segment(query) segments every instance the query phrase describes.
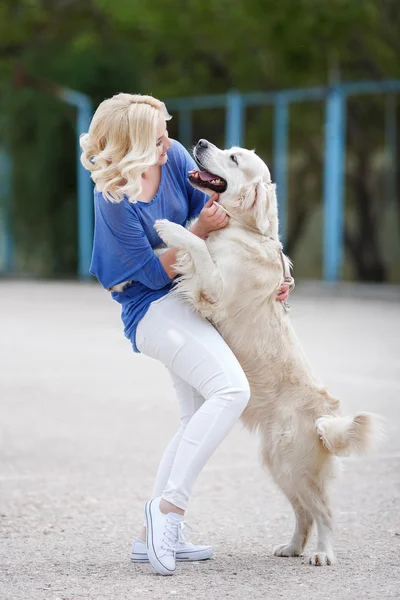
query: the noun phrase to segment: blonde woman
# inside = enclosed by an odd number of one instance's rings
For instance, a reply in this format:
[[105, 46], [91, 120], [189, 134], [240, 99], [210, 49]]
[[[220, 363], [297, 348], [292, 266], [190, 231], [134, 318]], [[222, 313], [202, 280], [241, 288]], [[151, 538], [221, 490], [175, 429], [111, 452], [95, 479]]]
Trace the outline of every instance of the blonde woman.
[[[181, 533], [184, 515], [195, 480], [210, 457], [238, 420], [249, 399], [249, 385], [240, 365], [228, 346], [210, 323], [197, 314], [182, 300], [170, 293], [175, 275], [176, 250], [170, 248], [157, 258], [153, 249], [161, 243], [153, 225], [157, 219], [166, 219], [184, 225], [195, 216], [199, 217], [190, 230], [196, 235], [205, 239], [210, 232], [227, 226], [229, 217], [212, 203], [218, 196], [209, 199], [189, 184], [186, 174], [197, 166], [181, 144], [168, 138], [167, 122], [171, 118], [162, 102], [150, 96], [119, 94], [100, 104], [92, 119], [89, 132], [81, 137], [82, 163], [88, 169], [95, 184], [95, 232], [91, 271], [106, 289], [111, 289], [113, 298], [122, 305], [122, 319], [127, 337], [131, 340], [134, 351], [141, 352], [162, 362], [170, 371], [180, 410], [180, 427], [163, 454], [156, 478], [152, 496], [145, 506], [145, 526], [133, 543], [132, 560], [141, 562], [149, 560], [155, 570], [163, 575], [174, 574], [176, 561], [208, 559], [213, 555], [210, 546], [197, 546], [184, 540]], [[277, 299], [286, 300], [289, 292], [285, 285]]]

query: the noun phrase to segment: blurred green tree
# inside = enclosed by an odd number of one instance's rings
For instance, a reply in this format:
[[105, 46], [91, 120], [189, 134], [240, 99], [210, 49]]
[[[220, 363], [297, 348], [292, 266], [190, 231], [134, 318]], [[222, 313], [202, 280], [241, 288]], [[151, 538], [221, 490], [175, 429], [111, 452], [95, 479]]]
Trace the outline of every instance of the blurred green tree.
[[[19, 253], [19, 269], [46, 275], [73, 275], [76, 270], [76, 225], [74, 111], [42, 91], [24, 86], [23, 72], [90, 94], [95, 104], [118, 91], [150, 93], [161, 98], [196, 94], [224, 92], [233, 87], [242, 91], [275, 90], [291, 87], [321, 85], [338, 78], [343, 80], [400, 78], [399, 50], [400, 3], [396, 0], [332, 0], [328, 3], [320, 0], [205, 0], [154, 0], [150, 3], [137, 0], [3, 0], [0, 4], [0, 77], [1, 137], [11, 150], [14, 163], [14, 221]], [[346, 244], [351, 269], [348, 275], [365, 280], [386, 280], [388, 275], [379, 234], [382, 213], [376, 209], [387, 204], [377, 192], [382, 170], [376, 166], [383, 147], [383, 99], [363, 97], [350, 103], [348, 119], [347, 207]], [[321, 173], [323, 157], [323, 106], [297, 105], [291, 112], [289, 253], [296, 255], [304, 238], [304, 231], [321, 201]], [[247, 114], [246, 145], [255, 147], [269, 163], [271, 156], [272, 118], [269, 109], [254, 109]], [[223, 120], [218, 112], [195, 115], [194, 136], [212, 135], [217, 144], [223, 139]], [[314, 269], [305, 275], [317, 275]]]

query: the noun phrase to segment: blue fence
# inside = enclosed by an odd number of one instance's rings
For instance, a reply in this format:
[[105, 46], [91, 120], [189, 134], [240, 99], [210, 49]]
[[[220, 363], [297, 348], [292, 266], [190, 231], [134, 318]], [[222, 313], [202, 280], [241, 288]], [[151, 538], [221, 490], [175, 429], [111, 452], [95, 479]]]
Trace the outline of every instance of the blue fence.
[[14, 246], [14, 242], [12, 232], [11, 214], [12, 188], [11, 184], [12, 180], [12, 165], [10, 156], [4, 148], [0, 148], [0, 205], [3, 209], [3, 217], [0, 222], [2, 225], [2, 230], [0, 233], [3, 240], [3, 247], [2, 251], [4, 264], [3, 272], [8, 273], [13, 272]]
[[[323, 276], [326, 281], [335, 281], [340, 279], [343, 257], [344, 180], [346, 153], [346, 106], [347, 96], [361, 94], [386, 94], [393, 96], [400, 91], [400, 80], [389, 80], [377, 82], [360, 82], [343, 84], [327, 87], [287, 90], [274, 93], [262, 92], [241, 94], [234, 90], [225, 95], [201, 96], [166, 100], [169, 109], [178, 111], [179, 119], [179, 138], [187, 147], [192, 141], [191, 128], [193, 110], [226, 107], [226, 122], [225, 147], [235, 145], [244, 146], [244, 117], [246, 108], [253, 106], [274, 105], [274, 132], [273, 155], [274, 178], [277, 184], [281, 238], [285, 241], [287, 226], [287, 181], [289, 110], [291, 104], [308, 101], [326, 101], [323, 203]], [[386, 153], [391, 156], [391, 164], [396, 165], [396, 117], [395, 102], [389, 102], [386, 119]]]
[[93, 193], [91, 180], [88, 173], [83, 166], [80, 161], [81, 150], [79, 142], [80, 135], [88, 131], [93, 110], [91, 100], [84, 94], [67, 89], [62, 88], [57, 91], [58, 97], [66, 103], [76, 108], [77, 112], [76, 126], [77, 176], [78, 216], [78, 277], [81, 279], [86, 279], [90, 277], [89, 268], [91, 258], [93, 234]]
[[[78, 276], [81, 280], [90, 278], [89, 267], [91, 258], [93, 231], [93, 197], [92, 184], [89, 175], [80, 162], [80, 156], [81, 152], [79, 142], [80, 135], [88, 130], [93, 111], [91, 99], [84, 94], [64, 88], [53, 86], [50, 91], [62, 101], [76, 108], [76, 165], [78, 212]], [[12, 163], [11, 158], [4, 148], [0, 148], [0, 204], [3, 208], [2, 220], [4, 229], [4, 246], [3, 250], [4, 260], [3, 274], [12, 274], [15, 269], [15, 247], [12, 223]]]
[[[400, 79], [376, 82], [360, 82], [321, 87], [270, 92], [242, 93], [234, 91], [224, 94], [165, 100], [169, 110], [178, 112], [178, 136], [181, 142], [188, 147], [192, 142], [192, 122], [193, 112], [200, 109], [226, 108], [225, 146], [244, 145], [245, 111], [250, 106], [274, 105], [274, 117], [273, 170], [278, 192], [280, 231], [281, 238], [285, 241], [287, 217], [287, 180], [289, 113], [290, 104], [309, 101], [324, 101], [326, 106], [323, 202], [323, 276], [326, 281], [335, 281], [340, 279], [343, 256], [344, 181], [346, 152], [346, 119], [347, 97], [351, 95], [368, 94], [386, 94], [390, 100], [387, 105], [385, 141], [387, 154], [391, 157], [391, 164], [396, 165], [396, 107], [394, 97], [400, 90]], [[92, 236], [92, 196], [89, 176], [79, 164], [79, 147], [78, 143], [79, 261], [79, 277], [84, 278], [88, 277]], [[61, 99], [76, 106], [78, 110], [77, 137], [88, 129], [91, 110], [90, 102], [84, 95], [64, 89], [60, 95]], [[8, 265], [12, 265], [12, 236], [9, 228], [5, 235], [8, 242]], [[3, 174], [1, 181], [4, 194], [10, 186], [9, 176]], [[8, 163], [3, 157], [3, 165]]]

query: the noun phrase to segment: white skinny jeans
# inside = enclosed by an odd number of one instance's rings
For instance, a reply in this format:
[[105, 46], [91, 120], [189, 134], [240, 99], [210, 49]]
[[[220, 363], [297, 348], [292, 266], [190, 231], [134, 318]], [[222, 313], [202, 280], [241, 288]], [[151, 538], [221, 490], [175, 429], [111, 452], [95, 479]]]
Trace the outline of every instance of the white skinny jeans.
[[183, 510], [187, 508], [189, 497], [196, 479], [208, 460], [238, 420], [249, 400], [250, 392], [248, 381], [237, 359], [214, 327], [197, 313], [183, 300], [170, 293], [151, 304], [147, 312], [138, 325], [136, 336], [137, 347], [143, 354], [159, 360], [170, 370], [179, 403], [181, 426], [164, 452], [158, 471], [153, 491], [153, 497], [159, 496]]

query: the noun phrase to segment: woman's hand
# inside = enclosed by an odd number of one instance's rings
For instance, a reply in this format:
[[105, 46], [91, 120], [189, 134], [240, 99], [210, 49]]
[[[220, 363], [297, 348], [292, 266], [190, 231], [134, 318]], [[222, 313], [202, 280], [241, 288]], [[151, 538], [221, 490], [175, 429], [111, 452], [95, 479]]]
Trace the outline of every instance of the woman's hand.
[[285, 284], [285, 283], [281, 285], [278, 295], [276, 296], [276, 300], [278, 301], [285, 302], [288, 300], [289, 296], [289, 284]]
[[295, 281], [291, 275], [290, 274], [290, 270], [288, 265], [288, 272], [285, 277], [284, 282], [281, 286], [279, 292], [276, 297], [276, 300], [285, 302], [288, 300], [289, 294], [290, 292], [294, 290], [295, 286]]
[[203, 208], [196, 223], [191, 227], [190, 231], [194, 234], [203, 239], [207, 238], [210, 232], [223, 228], [229, 223], [229, 216], [219, 207], [212, 204], [219, 199], [219, 194], [215, 193], [206, 203]]

